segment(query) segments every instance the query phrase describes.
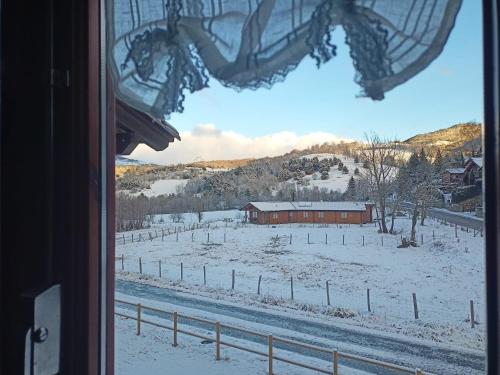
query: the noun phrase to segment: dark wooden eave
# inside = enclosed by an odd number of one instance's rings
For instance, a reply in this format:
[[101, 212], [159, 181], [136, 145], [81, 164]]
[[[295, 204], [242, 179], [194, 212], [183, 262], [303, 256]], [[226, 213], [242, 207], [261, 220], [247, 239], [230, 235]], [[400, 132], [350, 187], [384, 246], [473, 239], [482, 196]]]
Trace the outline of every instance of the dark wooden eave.
[[144, 143], [156, 151], [164, 150], [175, 139], [181, 140], [179, 134], [175, 128], [163, 120], [154, 118], [149, 115], [135, 109], [131, 107], [116, 97], [116, 154], [121, 155], [129, 155], [140, 143]]

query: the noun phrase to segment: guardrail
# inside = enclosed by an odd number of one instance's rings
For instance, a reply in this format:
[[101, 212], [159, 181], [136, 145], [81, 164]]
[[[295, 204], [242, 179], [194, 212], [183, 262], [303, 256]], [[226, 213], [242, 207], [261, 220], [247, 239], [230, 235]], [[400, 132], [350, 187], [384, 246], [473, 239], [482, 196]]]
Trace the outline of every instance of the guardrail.
[[[390, 363], [356, 355], [341, 352], [336, 349], [331, 349], [277, 336], [269, 335], [264, 334], [238, 327], [202, 318], [179, 313], [175, 311], [168, 311], [136, 303], [115, 299], [115, 302], [136, 307], [136, 316], [132, 316], [115, 311], [115, 315], [135, 320], [137, 321], [136, 335], [140, 335], [142, 322], [143, 323], [173, 331], [173, 346], [177, 346], [179, 333], [209, 341], [215, 342], [216, 346], [215, 359], [221, 360], [221, 346], [226, 346], [251, 353], [268, 358], [268, 374], [273, 375], [273, 360], [279, 361], [303, 368], [326, 374], [340, 375], [339, 370], [339, 361], [341, 358], [358, 362], [399, 372], [403, 374], [424, 375], [423, 371], [419, 369], [413, 369]], [[313, 365], [275, 355], [273, 352], [273, 342], [279, 342], [307, 349], [330, 354], [332, 359], [332, 369], [319, 368]], [[238, 331], [267, 339], [268, 347], [268, 352], [260, 351], [227, 341], [221, 340], [221, 328], [225, 328]], [[215, 338], [179, 328], [179, 317], [211, 325], [213, 325], [215, 333]], [[172, 326], [145, 319], [141, 316], [144, 310], [171, 315]], [[426, 372], [425, 375], [433, 375]]]

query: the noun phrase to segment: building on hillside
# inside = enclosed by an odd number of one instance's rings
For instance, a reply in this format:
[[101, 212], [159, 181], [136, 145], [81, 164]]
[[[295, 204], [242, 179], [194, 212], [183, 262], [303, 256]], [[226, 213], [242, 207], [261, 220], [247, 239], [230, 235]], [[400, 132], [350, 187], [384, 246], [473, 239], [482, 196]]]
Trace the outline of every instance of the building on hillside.
[[465, 168], [447, 168], [442, 174], [442, 183], [445, 184], [453, 184], [462, 185], [464, 182], [465, 172]]
[[477, 181], [482, 179], [482, 168], [483, 166], [482, 157], [470, 157], [465, 163], [464, 181], [466, 185], [474, 185]]
[[294, 223], [355, 224], [371, 223], [373, 220], [373, 216], [372, 212], [373, 204], [361, 202], [249, 202], [239, 210], [245, 211], [245, 217], [249, 222], [257, 224], [281, 224]]

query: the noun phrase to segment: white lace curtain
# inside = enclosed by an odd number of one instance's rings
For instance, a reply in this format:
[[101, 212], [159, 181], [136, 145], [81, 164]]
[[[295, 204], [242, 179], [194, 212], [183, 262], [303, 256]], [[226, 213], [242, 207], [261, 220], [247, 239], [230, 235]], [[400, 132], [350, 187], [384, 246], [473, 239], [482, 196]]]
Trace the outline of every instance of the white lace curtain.
[[109, 63], [116, 95], [130, 106], [160, 118], [173, 112], [182, 112], [185, 91], [194, 92], [209, 86], [209, 79], [215, 79], [225, 86], [237, 89], [269, 87], [275, 82], [283, 79], [308, 55], [315, 59], [318, 67], [332, 59], [336, 53], [336, 47], [331, 42], [331, 36], [337, 26], [344, 29], [356, 72], [355, 80], [362, 88], [361, 95], [377, 100], [383, 99], [386, 92], [416, 75], [431, 63], [441, 52], [452, 29], [462, 0], [108, 0], [107, 22]]

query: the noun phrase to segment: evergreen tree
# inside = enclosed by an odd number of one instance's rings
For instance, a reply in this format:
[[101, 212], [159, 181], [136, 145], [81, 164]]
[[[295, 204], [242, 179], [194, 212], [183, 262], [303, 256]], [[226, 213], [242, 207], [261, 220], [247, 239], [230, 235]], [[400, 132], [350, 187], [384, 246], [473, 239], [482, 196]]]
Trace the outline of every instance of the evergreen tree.
[[442, 155], [439, 149], [438, 149], [435, 156], [433, 164], [434, 168], [436, 173], [441, 173], [443, 169], [444, 163]]
[[351, 176], [348, 182], [348, 184], [346, 190], [344, 194], [344, 199], [350, 201], [355, 200], [356, 196], [356, 183], [353, 177], [354, 176]]

